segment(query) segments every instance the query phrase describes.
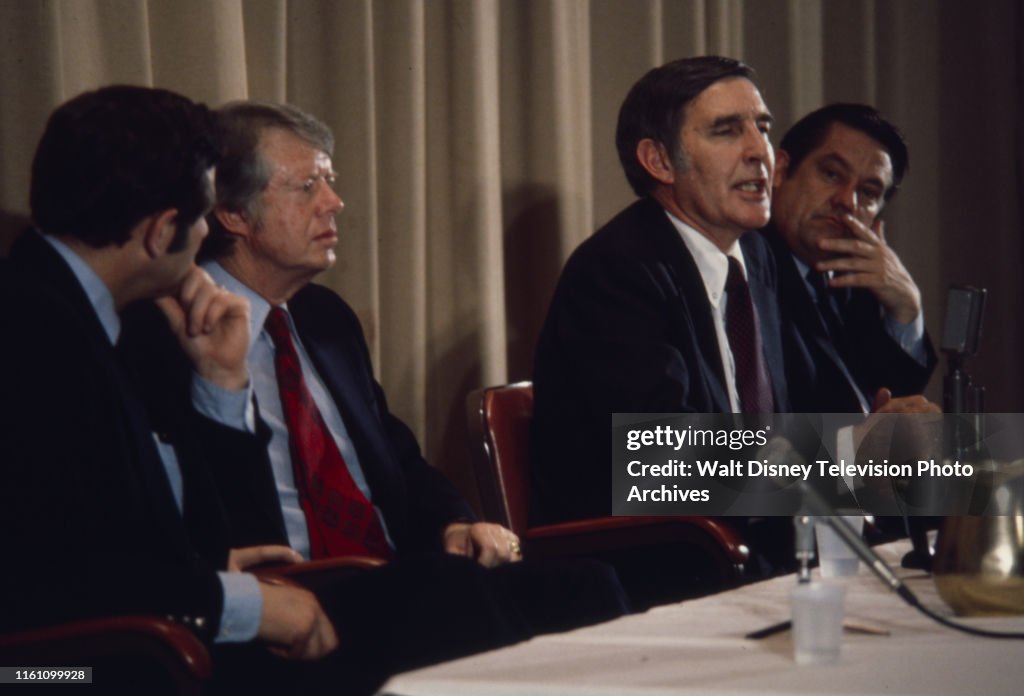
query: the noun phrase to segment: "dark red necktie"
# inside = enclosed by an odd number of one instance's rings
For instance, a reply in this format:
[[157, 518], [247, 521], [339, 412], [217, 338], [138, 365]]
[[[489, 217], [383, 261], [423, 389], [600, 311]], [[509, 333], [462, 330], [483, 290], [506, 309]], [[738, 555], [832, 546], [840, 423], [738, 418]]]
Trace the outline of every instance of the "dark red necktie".
[[774, 407], [770, 383], [764, 361], [761, 337], [756, 313], [754, 309], [749, 288], [738, 261], [729, 255], [729, 266], [726, 284], [727, 299], [726, 312], [726, 332], [736, 371], [736, 384], [742, 413], [773, 413]]
[[373, 506], [358, 488], [303, 379], [300, 362], [291, 337], [286, 312], [278, 307], [272, 307], [265, 325], [275, 347], [275, 367], [284, 414], [289, 433], [289, 443], [296, 485], [309, 532], [311, 555], [313, 559], [345, 555], [366, 555], [387, 559], [393, 555]]

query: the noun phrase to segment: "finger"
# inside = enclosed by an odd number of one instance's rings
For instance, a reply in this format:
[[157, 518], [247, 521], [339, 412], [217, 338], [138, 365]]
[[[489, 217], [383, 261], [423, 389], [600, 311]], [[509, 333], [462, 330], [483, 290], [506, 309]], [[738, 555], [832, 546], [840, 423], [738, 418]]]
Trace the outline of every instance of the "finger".
[[892, 400], [892, 394], [890, 389], [882, 387], [876, 393], [872, 406], [872, 412], [876, 411], [883, 407]]
[[830, 280], [828, 285], [832, 288], [872, 288], [880, 285], [877, 274], [866, 272], [851, 272], [853, 271], [835, 275]]
[[888, 405], [894, 413], [936, 413], [940, 412], [939, 407], [920, 394], [908, 397], [902, 397], [897, 399], [893, 399]]
[[845, 226], [850, 230], [857, 239], [873, 244], [876, 244], [879, 240], [878, 234], [851, 214], [847, 213], [841, 216], [840, 219]]
[[468, 523], [452, 523], [446, 530], [444, 537], [444, 547], [446, 552], [461, 556], [472, 557], [472, 545], [470, 539], [470, 528]]
[[506, 563], [510, 560], [507, 556], [503, 556], [496, 546], [481, 547], [479, 554], [476, 559], [479, 564], [486, 568], [492, 568]]
[[470, 529], [478, 548], [478, 561], [487, 568], [509, 561], [509, 549], [504, 528], [490, 523], [477, 523]]
[[908, 414], [941, 413], [939, 407], [922, 396], [915, 396], [911, 397], [903, 397], [891, 399], [875, 411], [876, 413], [895, 414]]
[[884, 222], [881, 218], [877, 218], [872, 226], [872, 229], [883, 244], [886, 243], [885, 232], [885, 227]]
[[295, 636], [289, 648], [289, 658], [304, 660], [311, 659], [309, 656], [311, 652], [311, 644], [314, 638], [314, 632], [311, 628], [309, 631]]
[[321, 656], [334, 651], [338, 646], [340, 642], [336, 631], [329, 618], [321, 612], [319, 626], [320, 630], [319, 634], [320, 636]]
[[209, 319], [210, 312], [222, 290], [211, 283], [205, 284], [197, 290], [190, 304], [187, 305], [188, 317], [188, 330], [190, 336], [197, 336], [201, 333], [206, 333], [210, 324]]
[[274, 644], [266, 644], [266, 648], [273, 654], [278, 657], [284, 659], [288, 659], [290, 655], [289, 651], [285, 647]]
[[298, 658], [304, 660], [315, 660], [323, 657], [334, 650], [338, 644], [337, 636], [330, 622], [322, 613], [318, 612], [314, 625], [311, 630], [309, 636]]
[[467, 546], [464, 540], [455, 538], [455, 535], [449, 535], [445, 540], [445, 552], [455, 555], [467, 556], [470, 555], [467, 551]]
[[221, 288], [212, 296], [206, 307], [205, 314], [198, 320], [203, 333], [210, 333], [213, 329], [222, 319], [230, 313], [231, 309], [230, 303], [228, 300], [228, 293]]
[[213, 282], [208, 273], [203, 269], [197, 266], [193, 266], [182, 282], [178, 292], [178, 297], [182, 305], [187, 307], [191, 304], [195, 297], [197, 292], [205, 285]]
[[262, 546], [247, 547], [232, 550], [237, 553], [236, 561], [243, 569], [255, 565], [277, 562], [284, 563], [294, 563], [303, 561], [302, 556], [290, 547], [283, 545], [260, 545]]
[[243, 298], [232, 293], [220, 286], [213, 284], [211, 279], [209, 284], [205, 285], [198, 290], [189, 309], [189, 316], [190, 328], [195, 334], [212, 332], [219, 322], [226, 317], [248, 318], [248, 302]]
[[155, 303], [167, 318], [170, 327], [173, 333], [180, 335], [184, 332], [185, 316], [184, 310], [176, 298], [167, 296], [155, 298]]
[[[815, 270], [822, 272], [833, 271], [842, 273], [845, 272], [874, 272], [877, 268], [876, 260], [859, 257], [849, 256], [839, 258], [835, 258], [819, 262], [815, 264]], [[838, 275], [833, 278], [842, 277]]]
[[859, 256], [860, 257], [873, 257], [877, 255], [878, 245], [862, 239], [836, 238], [826, 238], [819, 241], [818, 245], [821, 250], [827, 252], [834, 254]]

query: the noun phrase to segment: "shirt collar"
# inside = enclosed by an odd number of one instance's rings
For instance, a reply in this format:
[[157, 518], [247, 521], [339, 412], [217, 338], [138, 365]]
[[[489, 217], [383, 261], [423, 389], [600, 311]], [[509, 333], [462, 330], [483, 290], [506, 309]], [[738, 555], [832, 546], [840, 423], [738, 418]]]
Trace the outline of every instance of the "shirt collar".
[[[810, 293], [812, 298], [817, 299], [817, 291], [815, 287], [811, 282], [809, 277], [811, 273], [820, 273], [814, 270], [793, 253], [792, 257], [796, 265], [798, 272], [806, 287]], [[825, 277], [826, 281], [832, 278], [834, 274], [830, 271], [820, 272]]]
[[[246, 298], [250, 305], [250, 342], [249, 346], [250, 354], [264, 328], [265, 323], [271, 309], [271, 304], [263, 297], [232, 275], [217, 262], [212, 260], [201, 263], [202, 267], [208, 272], [215, 282], [221, 285], [228, 291]], [[288, 320], [291, 325], [291, 318], [289, 313]], [[286, 303], [281, 307], [287, 310]]]
[[73, 250], [57, 238], [51, 235], [43, 234], [42, 238], [48, 242], [65, 261], [85, 293], [99, 320], [111, 344], [116, 344], [120, 334], [121, 324], [115, 306], [113, 297], [109, 289], [97, 273]]
[[724, 253], [704, 235], [665, 209], [666, 215], [680, 235], [687, 248], [693, 257], [701, 276], [709, 301], [713, 307], [718, 308], [723, 295], [728, 274], [728, 257], [736, 258], [746, 279], [747, 275], [742, 251], [737, 243], [733, 243], [728, 251]]

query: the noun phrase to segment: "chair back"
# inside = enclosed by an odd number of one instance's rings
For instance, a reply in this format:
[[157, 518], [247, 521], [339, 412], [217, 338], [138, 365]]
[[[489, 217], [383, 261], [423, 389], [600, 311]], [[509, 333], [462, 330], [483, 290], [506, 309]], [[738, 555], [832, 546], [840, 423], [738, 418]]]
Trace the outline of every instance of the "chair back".
[[525, 534], [528, 522], [529, 478], [529, 427], [533, 412], [533, 388], [531, 382], [525, 381], [512, 384], [481, 389], [471, 393], [467, 400], [467, 412], [474, 469], [484, 515], [487, 520], [505, 525], [519, 536]]

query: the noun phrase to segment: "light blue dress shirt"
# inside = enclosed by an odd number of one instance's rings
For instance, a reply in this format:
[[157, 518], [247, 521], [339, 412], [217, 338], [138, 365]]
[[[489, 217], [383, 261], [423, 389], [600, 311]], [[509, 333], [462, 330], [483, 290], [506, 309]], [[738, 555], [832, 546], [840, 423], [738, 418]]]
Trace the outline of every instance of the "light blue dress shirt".
[[[249, 300], [252, 325], [248, 363], [251, 380], [261, 416], [272, 432], [268, 450], [290, 546], [307, 560], [311, 557], [307, 522], [301, 506], [295, 481], [288, 431], [280, 396], [274, 360], [275, 352], [273, 342], [263, 327], [271, 308], [269, 302], [233, 276], [216, 262], [207, 262], [204, 267], [214, 280], [231, 292], [244, 297]], [[298, 355], [305, 383], [333, 438], [346, 463], [354, 483], [372, 504], [372, 495], [357, 453], [337, 406], [318, 373], [296, 332], [291, 316], [286, 312], [293, 342]], [[394, 546], [380, 510], [374, 506], [390, 546]]]
[[[217, 573], [222, 586], [224, 600], [218, 635], [214, 638], [216, 642], [243, 642], [251, 640], [257, 635], [262, 613], [262, 597], [257, 579], [252, 574], [222, 571]], [[113, 298], [105, 284], [92, 268], [71, 249], [55, 237], [43, 235], [44, 239], [58, 252], [68, 265], [86, 294], [111, 344], [116, 345], [122, 324], [116, 312]], [[194, 374], [192, 398], [208, 399], [201, 409], [197, 402], [197, 409], [206, 414], [235, 414], [233, 420], [237, 422], [245, 413], [251, 401], [247, 390], [228, 392]], [[162, 461], [179, 513], [183, 512], [183, 484], [181, 470], [173, 446], [162, 442], [153, 432], [153, 438]], [[233, 424], [220, 420], [225, 425]]]

